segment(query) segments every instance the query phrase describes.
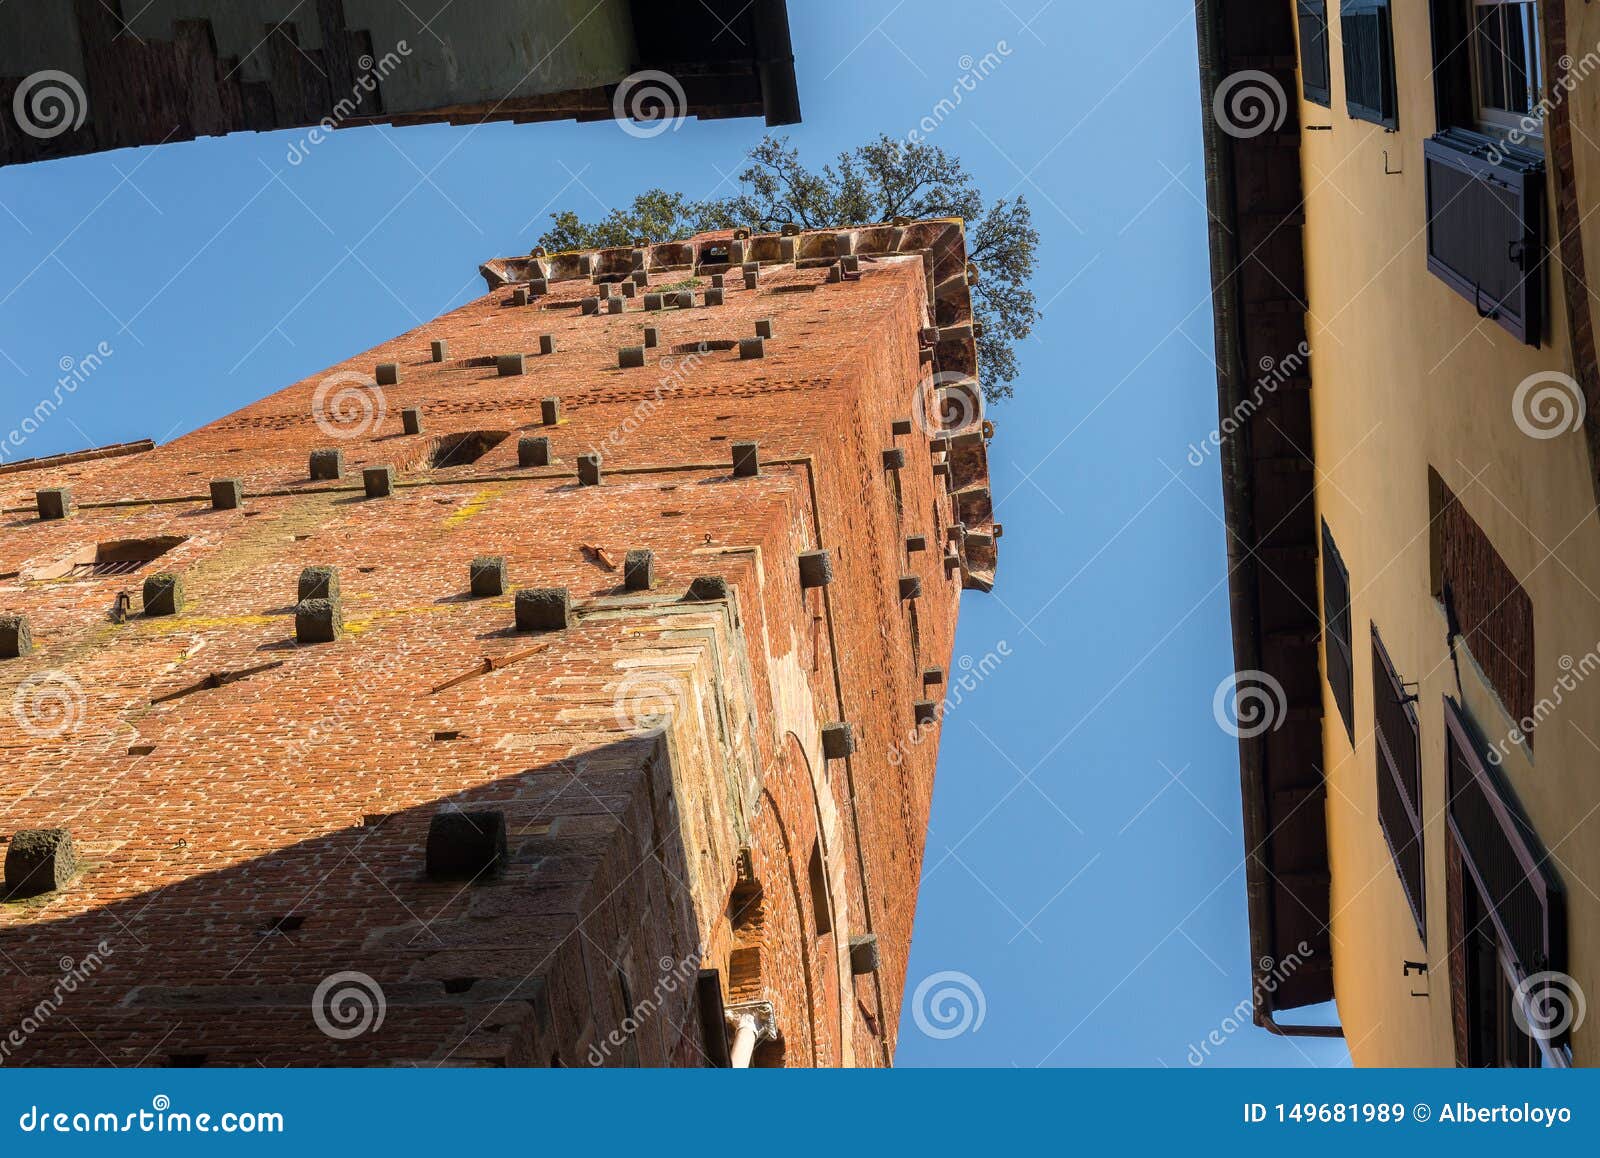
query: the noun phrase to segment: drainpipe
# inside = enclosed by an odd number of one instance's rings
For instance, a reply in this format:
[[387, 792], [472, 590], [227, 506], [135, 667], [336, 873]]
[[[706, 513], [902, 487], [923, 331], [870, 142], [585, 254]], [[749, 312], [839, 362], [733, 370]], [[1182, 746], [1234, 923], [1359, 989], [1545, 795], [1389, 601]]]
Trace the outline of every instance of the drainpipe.
[[760, 1042], [778, 1038], [774, 1009], [770, 1002], [760, 1001], [728, 1006], [726, 1012], [727, 1021], [735, 1036], [730, 1051], [732, 1068], [750, 1068], [754, 1051]]

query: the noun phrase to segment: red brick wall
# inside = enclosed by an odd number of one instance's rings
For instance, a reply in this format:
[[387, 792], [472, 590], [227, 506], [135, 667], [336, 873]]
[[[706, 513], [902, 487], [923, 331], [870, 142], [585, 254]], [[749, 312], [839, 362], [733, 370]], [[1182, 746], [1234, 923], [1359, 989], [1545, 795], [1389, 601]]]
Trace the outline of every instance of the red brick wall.
[[[58, 826], [72, 831], [85, 870], [57, 895], [0, 907], [0, 1057], [31, 1063], [149, 1065], [204, 1056], [207, 1064], [704, 1064], [693, 983], [696, 964], [720, 970], [727, 1001], [735, 974], [760, 960], [755, 989], [774, 1006], [783, 1040], [758, 1052], [757, 1063], [882, 1065], [892, 1059], [933, 780], [937, 733], [898, 760], [926, 666], [948, 666], [964, 569], [947, 576], [940, 545], [955, 516], [924, 431], [894, 436], [928, 370], [918, 340], [959, 230], [927, 227], [943, 250], [861, 260], [861, 277], [829, 284], [825, 269], [771, 264], [754, 293], [732, 274], [724, 306], [584, 317], [571, 305], [590, 284], [563, 280], [533, 306], [513, 306], [506, 288], [177, 441], [134, 457], [42, 467], [0, 478], [0, 612], [28, 615], [38, 649], [0, 665], [0, 697], [68, 713], [5, 735], [0, 834]], [[472, 886], [429, 881], [422, 866], [429, 821], [442, 802], [504, 810], [511, 832], [508, 870]], [[189, 603], [176, 618], [142, 616], [138, 577], [59, 579], [60, 564], [97, 541], [183, 535], [185, 540], [150, 569], [183, 574]], [[581, 614], [566, 633], [515, 633], [511, 598], [468, 598], [468, 560], [504, 554], [512, 587], [567, 586]], [[378, 362], [398, 362], [402, 381], [381, 391], [383, 422], [342, 438], [317, 425], [318, 387], [338, 372], [369, 378]], [[295, 577], [313, 563], [338, 566], [347, 634], [335, 644], [294, 645]], [[310, 1009], [319, 982], [352, 970], [383, 991], [384, 1021], [346, 1039], [323, 1033]], [[775, 323], [763, 360], [710, 352], [658, 398], [662, 352], [682, 343], [748, 337], [762, 317]], [[434, 438], [480, 428], [510, 436], [472, 465], [429, 468]], [[674, 705], [665, 733], [640, 735], [626, 691], [640, 670]], [[833, 887], [833, 932], [817, 934], [808, 867], [820, 834]], [[732, 913], [740, 846], [749, 847], [761, 918], [754, 929]], [[653, 549], [660, 581], [650, 594], [623, 591], [620, 564], [630, 548]], [[70, 485], [81, 509], [59, 523], [32, 516], [33, 490]], [[833, 552], [834, 583], [802, 592], [795, 556], [820, 545]], [[855, 725], [858, 750], [848, 762], [823, 760], [819, 728], [839, 718]], [[847, 942], [870, 931], [881, 940], [882, 970], [852, 978]], [[45, 1017], [28, 1014], [54, 991], [66, 958], [95, 965]], [[394, 497], [364, 499], [359, 470], [381, 462], [400, 468]], [[344, 450], [341, 482], [308, 482], [307, 456], [320, 446]], [[731, 443], [755, 439], [767, 464], [757, 479], [730, 476]], [[215, 477], [243, 479], [244, 509], [214, 512], [204, 495]], [[646, 323], [662, 331], [644, 369], [617, 369], [617, 347], [638, 343]], [[688, 583], [702, 574], [729, 580], [727, 601], [684, 603]], [[553, 466], [519, 469], [517, 439], [550, 436]], [[897, 583], [901, 573], [920, 576], [917, 655]], [[576, 485], [576, 456], [603, 450], [603, 485]], [[281, 665], [158, 704], [170, 692], [268, 664]], [[488, 359], [527, 351], [527, 374], [500, 378]], [[907, 450], [897, 505], [881, 452]], [[562, 398], [564, 424], [541, 426], [540, 399]], [[424, 433], [403, 435], [400, 411], [421, 406]], [[107, 615], [119, 590], [132, 594], [126, 623]], [[451, 361], [430, 362], [433, 339], [449, 341]], [[28, 1022], [23, 1044], [2, 1050], [7, 1031]], [[907, 555], [906, 535], [927, 535], [929, 550]], [[538, 356], [540, 334], [554, 334], [557, 353]]]

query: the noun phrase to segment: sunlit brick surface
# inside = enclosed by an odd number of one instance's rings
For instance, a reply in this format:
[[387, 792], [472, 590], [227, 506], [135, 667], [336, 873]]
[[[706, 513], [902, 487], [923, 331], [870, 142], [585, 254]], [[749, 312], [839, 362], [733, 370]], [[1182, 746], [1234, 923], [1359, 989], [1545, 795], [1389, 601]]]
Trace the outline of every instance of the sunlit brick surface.
[[[35, 467], [0, 476], [0, 613], [27, 616], [34, 654], [1, 662], [0, 837], [44, 827], [70, 830], [83, 871], [58, 893], [0, 905], [0, 1046], [7, 1064], [707, 1064], [695, 973], [714, 968], [725, 1003], [771, 1001], [782, 1038], [759, 1047], [755, 1064], [880, 1065], [892, 1061], [938, 738], [906, 745], [925, 667], [948, 667], [961, 587], [991, 582], [993, 533], [980, 438], [950, 451], [951, 484], [936, 476], [925, 423], [894, 435], [939, 366], [922, 357], [923, 330], [962, 322], [945, 266], [964, 267], [959, 226], [927, 223], [928, 242], [860, 258], [860, 276], [828, 284], [828, 262], [767, 263], [753, 292], [733, 266], [723, 306], [700, 305], [716, 264], [651, 272], [651, 288], [694, 281], [695, 307], [645, 313], [642, 287], [619, 314], [581, 315], [590, 279], [552, 280], [549, 294], [515, 307], [510, 286], [170, 444], [126, 457]], [[473, 882], [429, 880], [424, 855], [432, 816], [446, 805], [506, 814], [508, 863]], [[316, 564], [338, 569], [343, 635], [334, 643], [295, 644], [297, 579]], [[568, 588], [576, 620], [567, 631], [517, 632], [516, 590]], [[134, 574], [96, 574], [97, 544], [182, 540]], [[174, 617], [143, 615], [142, 578], [157, 571], [181, 574], [187, 602]], [[975, 548], [948, 574], [939, 549], [906, 553], [907, 535], [944, 545], [964, 509]], [[479, 556], [506, 558], [505, 593], [474, 598], [468, 569]], [[833, 583], [802, 591], [797, 556], [820, 547], [832, 553]], [[823, 760], [821, 726], [850, 721], [858, 744], [850, 760]], [[626, 591], [622, 563], [633, 548], [654, 552], [656, 587]], [[882, 970], [852, 978], [848, 938], [877, 933]], [[33, 494], [69, 486], [78, 509], [66, 520], [40, 522]], [[339, 481], [311, 481], [308, 459], [319, 448], [344, 452]], [[646, 324], [661, 331], [642, 368], [618, 369], [618, 348], [641, 344]], [[549, 437], [551, 465], [519, 468], [518, 439]], [[393, 465], [393, 496], [365, 498], [363, 468]], [[734, 478], [732, 445], [759, 442], [760, 474]], [[474, 462], [439, 463], [440, 446], [479, 431]], [[242, 480], [242, 508], [213, 509], [211, 480]], [[736, 344], [771, 317], [764, 358], [742, 361]], [[685, 599], [699, 576], [726, 578], [727, 599]], [[602, 455], [601, 485], [578, 485], [577, 457]], [[525, 353], [525, 374], [501, 377], [495, 359]], [[337, 1001], [348, 984], [364, 986], [373, 1010]], [[398, 385], [372, 384], [378, 363], [398, 365]], [[401, 414], [420, 407], [423, 434], [404, 435]], [[814, 847], [825, 865], [820, 899], [810, 885]], [[920, 577], [921, 595], [901, 601], [899, 576]], [[562, 422], [544, 425], [541, 402], [559, 397]], [[883, 451], [904, 448], [906, 468], [886, 473]], [[737, 880], [742, 847], [753, 878]]]

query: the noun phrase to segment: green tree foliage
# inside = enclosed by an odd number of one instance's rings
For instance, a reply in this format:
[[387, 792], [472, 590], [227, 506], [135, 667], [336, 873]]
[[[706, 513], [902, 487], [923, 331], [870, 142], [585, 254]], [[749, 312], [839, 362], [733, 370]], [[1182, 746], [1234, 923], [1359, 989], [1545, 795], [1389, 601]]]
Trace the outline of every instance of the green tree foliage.
[[629, 206], [587, 223], [570, 211], [553, 214], [553, 224], [538, 240], [550, 252], [673, 240], [709, 230], [743, 227], [766, 233], [791, 223], [808, 230], [868, 224], [900, 217], [919, 219], [958, 217], [966, 220], [969, 258], [982, 268], [973, 296], [974, 314], [985, 326], [979, 347], [982, 386], [990, 402], [1009, 396], [1019, 368], [1015, 345], [1028, 336], [1039, 315], [1031, 286], [1039, 238], [1024, 197], [986, 202], [959, 161], [932, 144], [900, 142], [885, 136], [845, 153], [819, 171], [807, 169], [785, 137], [768, 136], [753, 150], [733, 196], [698, 201], [657, 188], [642, 192]]

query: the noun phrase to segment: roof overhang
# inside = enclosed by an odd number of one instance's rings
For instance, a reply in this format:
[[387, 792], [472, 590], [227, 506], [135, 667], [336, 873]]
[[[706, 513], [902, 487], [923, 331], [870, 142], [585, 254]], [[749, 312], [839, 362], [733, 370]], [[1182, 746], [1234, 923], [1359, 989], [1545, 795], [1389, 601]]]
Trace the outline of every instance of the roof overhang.
[[[1311, 386], [1302, 238], [1303, 196], [1297, 117], [1295, 6], [1286, 0], [1200, 0], [1197, 15], [1218, 380], [1219, 429], [1214, 445], [1221, 462], [1237, 691], [1254, 682], [1269, 688], [1279, 704], [1266, 728], [1241, 728], [1239, 742], [1255, 1021], [1276, 1033], [1338, 1034], [1337, 1027], [1280, 1025], [1275, 1014], [1333, 998], [1319, 639], [1318, 543], [1310, 417]], [[1220, 89], [1225, 99], [1246, 71], [1278, 85], [1283, 121], [1254, 134], [1227, 132], [1213, 110]]]

